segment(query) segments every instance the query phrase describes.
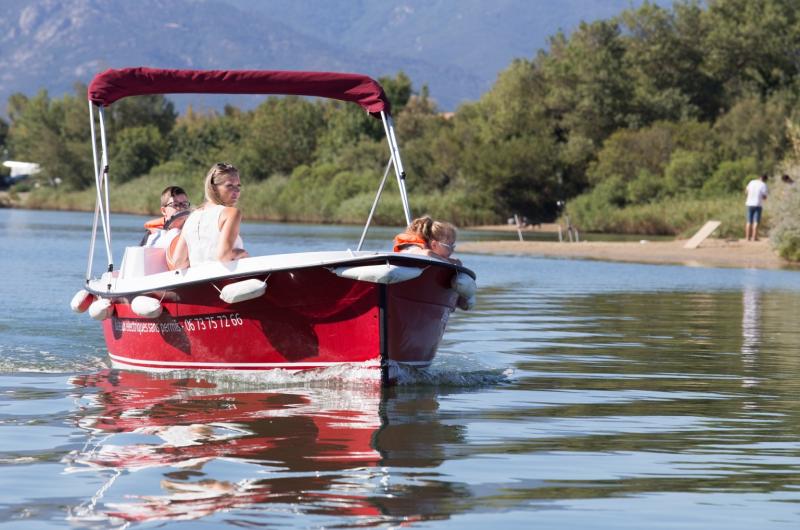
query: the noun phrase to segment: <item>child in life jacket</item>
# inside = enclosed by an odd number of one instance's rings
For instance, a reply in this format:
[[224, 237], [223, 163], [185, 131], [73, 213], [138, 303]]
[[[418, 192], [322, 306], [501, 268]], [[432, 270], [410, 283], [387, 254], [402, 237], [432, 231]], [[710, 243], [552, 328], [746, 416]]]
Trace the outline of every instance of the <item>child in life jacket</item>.
[[455, 250], [457, 233], [455, 226], [450, 223], [441, 221], [435, 221], [429, 216], [423, 216], [412, 221], [405, 231], [395, 237], [394, 242], [394, 251], [411, 253], [429, 256], [449, 262], [461, 266], [461, 260], [451, 257]]
[[140, 244], [142, 246], [164, 248], [169, 269], [173, 271], [174, 267], [172, 256], [177, 238], [190, 212], [190, 204], [187, 194], [180, 186], [169, 186], [161, 193], [161, 209], [162, 217], [149, 220], [144, 225], [147, 231]]

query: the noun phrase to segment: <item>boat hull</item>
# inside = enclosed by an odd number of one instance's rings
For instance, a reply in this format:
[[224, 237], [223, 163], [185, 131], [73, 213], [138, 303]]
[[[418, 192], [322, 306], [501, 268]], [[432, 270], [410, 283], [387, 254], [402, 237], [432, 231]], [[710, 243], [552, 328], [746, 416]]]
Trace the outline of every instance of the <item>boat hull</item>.
[[[218, 370], [314, 369], [348, 363], [357, 363], [385, 370], [389, 361], [427, 367], [432, 361], [458, 296], [450, 287], [455, 270], [446, 267], [426, 266], [417, 278], [389, 285], [339, 277], [327, 267], [317, 266], [199, 282], [147, 294], [161, 299], [163, 313], [157, 318], [143, 318], [132, 311], [130, 295], [114, 298], [114, 315], [103, 322], [104, 332], [110, 356], [115, 367], [151, 370], [205, 369]], [[221, 301], [218, 290], [231, 283], [247, 279], [267, 277], [267, 290], [260, 298], [232, 304]]]

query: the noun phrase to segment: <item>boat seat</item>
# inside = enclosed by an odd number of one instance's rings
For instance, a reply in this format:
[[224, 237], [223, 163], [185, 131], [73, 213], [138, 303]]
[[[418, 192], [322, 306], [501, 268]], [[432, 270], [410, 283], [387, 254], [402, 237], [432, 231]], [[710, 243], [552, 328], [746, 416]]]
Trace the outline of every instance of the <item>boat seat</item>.
[[133, 247], [126, 247], [122, 262], [120, 269], [120, 279], [128, 279], [169, 271], [166, 260], [165, 249], [153, 247], [131, 246]]

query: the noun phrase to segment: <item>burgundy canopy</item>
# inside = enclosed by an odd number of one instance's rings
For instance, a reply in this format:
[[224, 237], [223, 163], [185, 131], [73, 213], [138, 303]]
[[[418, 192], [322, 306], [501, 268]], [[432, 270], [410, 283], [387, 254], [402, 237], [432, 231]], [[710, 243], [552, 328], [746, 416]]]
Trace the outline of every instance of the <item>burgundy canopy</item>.
[[187, 93], [242, 94], [271, 94], [316, 96], [353, 102], [358, 104], [368, 112], [374, 114], [390, 110], [390, 104], [381, 86], [369, 77], [357, 74], [322, 72], [245, 70], [183, 70], [137, 67], [120, 69], [109, 69], [95, 76], [88, 88], [88, 100], [99, 106], [107, 106], [122, 98], [137, 95]]

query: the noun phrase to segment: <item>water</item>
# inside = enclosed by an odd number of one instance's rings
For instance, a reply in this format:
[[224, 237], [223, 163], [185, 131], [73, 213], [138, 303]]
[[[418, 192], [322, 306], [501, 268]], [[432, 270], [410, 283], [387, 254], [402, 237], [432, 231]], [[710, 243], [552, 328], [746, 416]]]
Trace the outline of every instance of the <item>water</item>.
[[[88, 214], [0, 210], [3, 280], [0, 301], [0, 529], [101, 528], [341, 527], [497, 528], [797, 528], [800, 523], [800, 272], [653, 266], [583, 261], [461, 255], [479, 277], [479, 304], [472, 313], [455, 313], [431, 372], [407, 374], [401, 387], [383, 390], [354, 369], [293, 376], [278, 372], [244, 380], [201, 374], [172, 374], [158, 377], [108, 370], [99, 325], [68, 310], [69, 297], [81, 286], [87, 253]], [[246, 223], [242, 234], [253, 253], [356, 247], [359, 228]], [[138, 241], [142, 218], [122, 215], [114, 219], [116, 244]], [[374, 231], [366, 247], [386, 249], [393, 229]], [[98, 248], [101, 269], [105, 250]]]

